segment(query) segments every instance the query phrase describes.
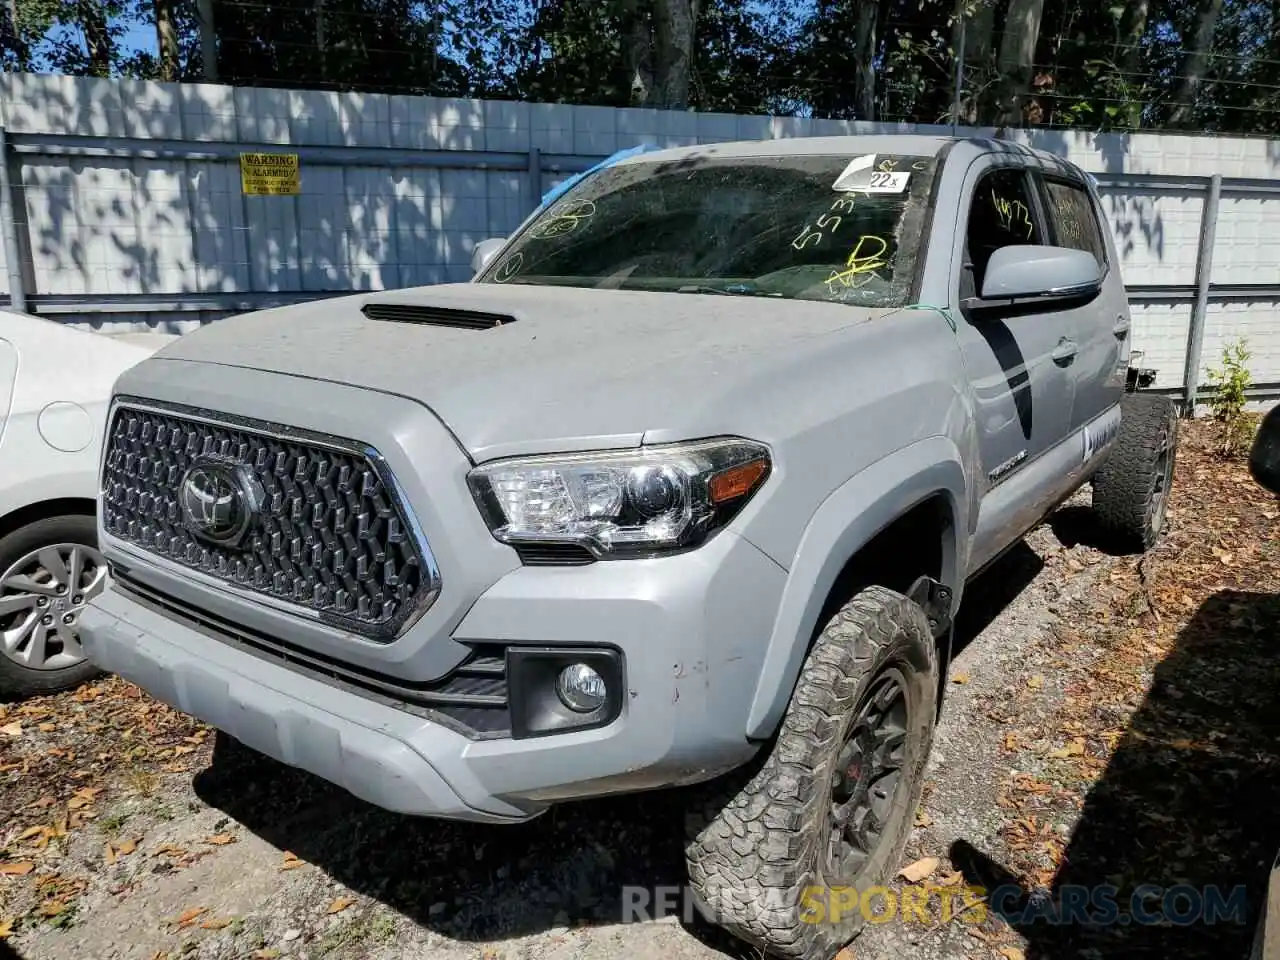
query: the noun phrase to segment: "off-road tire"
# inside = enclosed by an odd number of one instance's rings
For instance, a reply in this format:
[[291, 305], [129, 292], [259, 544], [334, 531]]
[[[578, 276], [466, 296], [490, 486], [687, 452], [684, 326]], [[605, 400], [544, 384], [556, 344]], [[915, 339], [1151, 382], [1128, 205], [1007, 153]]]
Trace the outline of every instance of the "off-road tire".
[[[937, 649], [924, 610], [902, 595], [882, 587], [870, 587], [853, 598], [827, 623], [807, 656], [777, 737], [749, 781], [688, 814], [686, 856], [694, 902], [706, 918], [773, 956], [809, 960], [828, 960], [858, 934], [866, 918], [859, 909], [846, 910], [836, 923], [808, 911], [816, 888], [819, 902], [830, 902], [826, 889], [850, 886], [862, 891], [885, 883], [897, 868], [919, 804], [935, 716], [938, 664]], [[902, 766], [894, 803], [877, 847], [857, 877], [824, 877], [835, 764], [863, 695], [891, 665], [906, 679], [907, 729]]]
[[1173, 404], [1167, 398], [1143, 394], [1127, 394], [1121, 400], [1121, 427], [1111, 452], [1093, 480], [1093, 509], [1109, 545], [1122, 552], [1145, 553], [1155, 545], [1164, 529], [1168, 498], [1173, 479], [1178, 439], [1178, 418]]
[[[0, 538], [0, 574], [31, 551], [53, 544], [72, 543], [97, 548], [96, 519], [91, 515], [66, 514], [33, 521]], [[59, 669], [39, 670], [24, 666], [0, 653], [0, 701], [55, 693], [72, 688], [98, 676], [103, 672], [87, 660]]]

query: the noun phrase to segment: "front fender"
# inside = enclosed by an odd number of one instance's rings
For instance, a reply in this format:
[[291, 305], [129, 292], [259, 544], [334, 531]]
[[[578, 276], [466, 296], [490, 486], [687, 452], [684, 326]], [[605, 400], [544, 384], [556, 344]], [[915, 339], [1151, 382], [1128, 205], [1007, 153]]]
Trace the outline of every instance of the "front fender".
[[969, 519], [965, 467], [954, 441], [942, 435], [919, 440], [872, 464], [832, 492], [810, 518], [792, 563], [753, 697], [747, 723], [747, 736], [754, 739], [768, 738], [777, 727], [789, 701], [822, 608], [841, 570], [852, 556], [884, 528], [918, 504], [939, 493], [945, 496], [952, 512], [951, 543], [944, 545], [944, 581], [953, 589], [953, 612], [958, 608], [967, 564]]

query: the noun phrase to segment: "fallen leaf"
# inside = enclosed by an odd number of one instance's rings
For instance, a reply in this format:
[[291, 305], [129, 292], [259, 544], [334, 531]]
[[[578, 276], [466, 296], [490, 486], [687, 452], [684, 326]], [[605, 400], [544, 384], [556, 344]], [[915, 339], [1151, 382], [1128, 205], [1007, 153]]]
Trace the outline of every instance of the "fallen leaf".
[[68, 906], [62, 900], [54, 899], [43, 902], [37, 910], [40, 914], [47, 917], [52, 917], [64, 913]]
[[103, 788], [98, 788], [86, 787], [77, 790], [67, 802], [67, 806], [69, 810], [79, 810], [88, 806], [94, 802], [98, 794], [103, 793]]
[[207, 912], [207, 907], [192, 907], [184, 911], [177, 917], [169, 922], [181, 928], [189, 926], [199, 917]]
[[1006, 960], [1025, 960], [1025, 954], [1021, 949], [1010, 946], [1005, 946], [998, 950], [999, 955]]
[[957, 684], [967, 684], [970, 680], [970, 675], [967, 673], [957, 673], [952, 678], [952, 683]]
[[39, 732], [50, 733], [56, 731], [56, 724], [45, 722], [38, 725]]
[[299, 859], [296, 855], [291, 852], [286, 851], [283, 856], [283, 860], [280, 866], [280, 870], [290, 870], [305, 866], [305, 861]]
[[281, 955], [280, 950], [273, 948], [263, 948], [255, 951], [252, 955], [253, 960], [274, 960]]
[[341, 912], [349, 907], [355, 902], [354, 898], [342, 896], [337, 898], [331, 902], [326, 911], [329, 914], [335, 914]]
[[18, 737], [22, 735], [23, 729], [20, 721], [15, 721], [0, 727], [0, 733], [13, 737]]
[[14, 925], [16, 921], [13, 919], [0, 920], [0, 940], [10, 938], [14, 932]]
[[126, 840], [116, 845], [116, 851], [118, 855], [123, 856], [134, 852], [138, 844], [138, 840]]
[[104, 860], [108, 865], [112, 864], [116, 861], [117, 855], [115, 850], [110, 842], [105, 845], [104, 852]]
[[933, 821], [927, 812], [922, 809], [919, 809], [915, 818], [914, 826], [919, 827], [927, 827], [931, 825]]
[[905, 879], [910, 883], [917, 883], [931, 876], [939, 866], [940, 860], [936, 857], [926, 857], [918, 860], [899, 871], [899, 876]]
[[49, 829], [45, 826], [40, 825], [27, 828], [16, 838], [19, 841], [43, 834]]
[[0, 875], [13, 876], [24, 876], [30, 873], [34, 870], [35, 864], [30, 861], [15, 861], [11, 862], [0, 863]]
[[1079, 756], [1085, 754], [1085, 743], [1084, 738], [1075, 738], [1063, 747], [1052, 751], [1048, 756], [1053, 759], [1063, 759], [1074, 756]]
[[210, 845], [218, 846], [231, 844], [236, 842], [236, 837], [228, 834], [220, 834], [206, 837], [203, 842]]
[[1030, 690], [1038, 690], [1044, 685], [1044, 676], [1037, 674], [1027, 680], [1026, 685]]
[[159, 847], [153, 852], [152, 856], [163, 856], [165, 855], [179, 857], [186, 854], [186, 850], [171, 844], [164, 844]]
[[1014, 733], [1007, 733], [1004, 739], [1004, 748], [1009, 751], [1013, 751], [1017, 749], [1018, 744], [1017, 735]]
[[228, 926], [233, 922], [231, 918], [222, 918], [218, 919], [210, 919], [203, 922], [199, 925], [201, 929], [217, 930], [222, 929]]
[[833, 960], [855, 960], [855, 954], [852, 947], [846, 946], [839, 951]]

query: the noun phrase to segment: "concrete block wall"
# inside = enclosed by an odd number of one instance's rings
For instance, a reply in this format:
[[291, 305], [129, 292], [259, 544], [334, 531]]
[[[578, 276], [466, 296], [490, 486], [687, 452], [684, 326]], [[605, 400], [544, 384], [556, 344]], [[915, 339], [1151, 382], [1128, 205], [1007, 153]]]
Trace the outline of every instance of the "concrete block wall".
[[[244, 294], [307, 295], [465, 280], [475, 242], [509, 232], [566, 173], [640, 141], [672, 145], [867, 132], [949, 132], [949, 128], [599, 107], [0, 74], [0, 120], [12, 136], [55, 135], [89, 146], [111, 146], [109, 157], [22, 153], [19, 169], [31, 243], [30, 272], [38, 294], [141, 298]], [[1095, 174], [1131, 177], [1137, 185], [1104, 188], [1104, 200], [1126, 280], [1131, 285], [1193, 284], [1204, 194], [1144, 184], [1143, 178], [1219, 174], [1266, 183], [1280, 179], [1280, 142], [1150, 134], [1126, 135], [1031, 130], [1016, 137], [1067, 157]], [[1280, 202], [1240, 188], [1222, 198], [1212, 278], [1217, 283], [1280, 284], [1280, 235], [1267, 227]], [[1280, 327], [1275, 322], [1275, 301], [1211, 304], [1204, 352], [1205, 366], [1216, 363], [1223, 342], [1244, 332], [1254, 351], [1255, 379], [1280, 381]], [[1168, 386], [1181, 381], [1190, 303], [1134, 303], [1135, 343]], [[300, 197], [242, 197], [235, 153], [243, 149], [303, 150]], [[118, 301], [109, 315], [89, 310], [71, 319], [96, 324], [192, 324], [221, 312], [140, 313]], [[223, 156], [207, 160], [143, 156], [176, 145], [221, 144]], [[304, 152], [312, 147], [360, 150], [351, 162], [310, 162]], [[545, 168], [536, 182], [519, 159], [536, 148]], [[480, 160], [502, 154], [509, 169], [481, 168]], [[0, 291], [7, 290], [8, 274], [0, 269]]]

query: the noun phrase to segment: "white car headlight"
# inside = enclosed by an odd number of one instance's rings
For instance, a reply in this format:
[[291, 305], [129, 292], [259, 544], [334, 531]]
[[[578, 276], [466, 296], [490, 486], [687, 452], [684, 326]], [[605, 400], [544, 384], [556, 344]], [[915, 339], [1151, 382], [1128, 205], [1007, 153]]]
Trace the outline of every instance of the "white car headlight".
[[600, 559], [651, 555], [695, 546], [736, 514], [767, 477], [772, 467], [768, 449], [759, 443], [735, 438], [717, 439], [629, 450], [508, 459], [479, 467], [469, 475], [472, 491], [496, 538], [510, 544], [564, 543], [580, 545]]

